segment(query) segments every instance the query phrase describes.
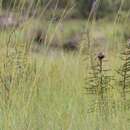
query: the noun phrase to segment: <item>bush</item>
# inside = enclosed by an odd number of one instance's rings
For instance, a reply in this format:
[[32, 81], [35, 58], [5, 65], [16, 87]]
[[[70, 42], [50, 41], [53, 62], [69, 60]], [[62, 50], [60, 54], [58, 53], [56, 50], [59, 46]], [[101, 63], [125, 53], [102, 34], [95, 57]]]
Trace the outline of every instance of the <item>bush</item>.
[[[124, 2], [120, 0], [114, 0], [116, 1], [110, 0], [100, 0], [99, 2], [98, 13], [97, 11], [97, 16], [104, 16], [109, 13], [117, 13], [118, 10], [121, 6], [121, 10], [127, 11], [129, 10], [130, 2], [129, 0], [124, 1]], [[77, 4], [78, 11], [80, 12], [81, 16], [85, 17], [89, 15], [87, 14], [89, 14], [92, 7], [93, 2], [97, 0], [75, 0]], [[98, 0], [97, 1], [98, 3]]]
[[91, 11], [92, 3], [95, 1], [93, 0], [76, 0], [78, 10], [79, 10], [81, 16], [86, 17], [89, 13]]

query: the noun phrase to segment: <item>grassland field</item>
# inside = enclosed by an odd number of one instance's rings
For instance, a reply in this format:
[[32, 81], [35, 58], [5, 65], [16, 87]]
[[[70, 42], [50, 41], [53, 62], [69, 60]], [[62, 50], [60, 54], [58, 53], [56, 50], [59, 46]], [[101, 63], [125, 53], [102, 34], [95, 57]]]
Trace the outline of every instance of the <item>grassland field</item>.
[[[125, 30], [123, 23], [115, 23], [111, 21], [105, 21], [101, 20], [90, 23], [87, 24], [87, 20], [73, 20], [62, 22], [57, 27], [57, 23], [49, 23], [45, 21], [41, 22], [32, 19], [24, 24], [23, 27], [16, 29], [13, 33], [12, 29], [4, 30], [0, 32], [0, 49], [1, 47], [0, 56], [1, 61], [0, 64], [0, 87], [1, 85], [0, 94], [0, 130], [130, 130], [130, 117], [129, 119], [130, 110], [122, 111], [120, 104], [121, 100], [118, 83], [119, 76], [116, 71], [122, 63], [120, 56], [123, 48], [127, 41], [124, 37]], [[94, 40], [98, 48], [92, 48], [92, 55], [94, 59], [99, 51], [104, 51], [106, 62], [104, 62], [105, 66], [110, 70], [108, 73], [113, 76], [115, 80], [110, 81], [113, 87], [110, 90], [108, 95], [109, 99], [109, 114], [107, 119], [102, 120], [96, 111], [92, 112], [90, 109], [94, 110], [95, 102], [95, 96], [87, 95], [85, 87], [89, 85], [87, 81], [89, 70], [91, 69], [89, 56], [86, 54], [87, 50], [86, 49], [82, 55], [82, 49], [78, 51], [67, 52], [61, 49], [50, 48], [49, 50], [45, 48], [41, 45], [37, 45], [37, 43], [31, 42], [31, 48], [38, 48], [38, 52], [27, 47], [30, 42], [30, 35], [28, 31], [36, 27], [41, 28], [44, 30], [48, 29], [49, 36], [53, 36], [54, 32], [58, 38], [60, 44], [64, 43], [72, 34], [84, 31], [88, 26], [90, 29], [90, 38], [93, 43]], [[83, 44], [87, 44], [87, 39], [85, 39]], [[60, 30], [60, 26], [62, 26], [62, 30]], [[128, 94], [128, 100], [130, 97]], [[101, 113], [104, 115], [107, 113]]]

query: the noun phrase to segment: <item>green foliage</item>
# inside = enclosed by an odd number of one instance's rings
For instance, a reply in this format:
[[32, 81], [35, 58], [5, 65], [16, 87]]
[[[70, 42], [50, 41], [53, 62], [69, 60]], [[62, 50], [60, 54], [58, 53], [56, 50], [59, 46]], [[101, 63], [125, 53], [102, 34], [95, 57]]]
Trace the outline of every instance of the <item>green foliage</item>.
[[84, 17], [88, 16], [89, 12], [90, 13], [92, 6], [92, 4], [94, 0], [76, 0], [78, 9], [81, 15]]
[[97, 62], [92, 62], [91, 68], [91, 72], [89, 74], [87, 80], [88, 78], [87, 82], [86, 87], [87, 85], [86, 89], [86, 93], [92, 95], [94, 97], [94, 101], [93, 104], [94, 104], [93, 108], [91, 107], [90, 109], [93, 109], [88, 111], [95, 111], [95, 109], [98, 114], [98, 112], [100, 113], [100, 117], [104, 118], [105, 117], [106, 119], [107, 115], [103, 114], [104, 113], [108, 114], [108, 109], [107, 109], [109, 101], [109, 99], [108, 95], [110, 87], [111, 87], [110, 82], [112, 78], [112, 77], [108, 75], [108, 71], [109, 70], [105, 69], [104, 64], [104, 55], [103, 53], [99, 53], [98, 57], [97, 58]]
[[120, 89], [121, 96], [123, 100], [123, 103], [125, 110], [127, 105], [127, 108], [128, 108], [127, 104], [128, 105], [129, 100], [127, 95], [129, 95], [130, 93], [130, 45], [127, 45], [124, 52], [122, 54], [121, 59], [123, 63], [122, 64], [122, 65], [118, 71], [118, 73], [120, 76], [119, 84], [120, 88], [119, 91]]
[[124, 11], [128, 11], [129, 9], [130, 1], [128, 0], [123, 1], [121, 0], [113, 0], [115, 1], [111, 0], [98, 0], [100, 1], [96, 0], [76, 0], [78, 9], [82, 16], [86, 17], [89, 14], [92, 7], [94, 1], [97, 1], [98, 5], [97, 16], [99, 17], [108, 15], [110, 12], [113, 13], [117, 12], [120, 8], [122, 10]]

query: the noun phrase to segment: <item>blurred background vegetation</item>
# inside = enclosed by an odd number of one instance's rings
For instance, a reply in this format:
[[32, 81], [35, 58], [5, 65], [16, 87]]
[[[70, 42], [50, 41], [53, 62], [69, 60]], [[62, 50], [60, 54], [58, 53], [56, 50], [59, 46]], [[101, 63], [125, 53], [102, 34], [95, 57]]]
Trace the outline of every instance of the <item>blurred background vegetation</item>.
[[46, 5], [47, 7], [47, 9], [50, 10], [54, 8], [57, 4], [57, 9], [63, 9], [67, 7], [72, 7], [74, 4], [74, 10], [75, 11], [71, 12], [75, 14], [72, 14], [78, 17], [83, 17], [83, 18], [87, 17], [91, 9], [93, 4], [95, 1], [99, 3], [98, 8], [97, 18], [98, 17], [103, 17], [109, 14], [110, 15], [112, 13], [116, 13], [120, 7], [122, 10], [123, 11], [127, 11], [129, 10], [130, 2], [129, 0], [96, 0], [48, 0], [50, 1], [46, 0], [1, 0], [1, 8], [4, 9], [14, 10], [18, 10], [20, 9], [18, 8], [23, 6], [22, 10], [26, 10], [28, 7], [30, 10], [31, 11], [35, 11], [32, 9], [39, 7], [40, 7], [41, 11]]

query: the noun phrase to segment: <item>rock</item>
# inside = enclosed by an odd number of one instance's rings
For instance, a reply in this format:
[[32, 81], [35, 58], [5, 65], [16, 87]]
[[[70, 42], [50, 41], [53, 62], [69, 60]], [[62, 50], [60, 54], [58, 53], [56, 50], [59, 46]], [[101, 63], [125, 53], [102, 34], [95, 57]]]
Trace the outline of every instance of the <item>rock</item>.
[[11, 15], [7, 16], [9, 15], [1, 15], [0, 18], [0, 28], [5, 28], [9, 27], [18, 26], [18, 23], [16, 19]]
[[46, 33], [41, 30], [36, 30], [38, 31], [34, 32], [34, 38], [33, 38], [35, 42], [38, 42], [36, 43], [40, 44], [44, 43], [46, 35], [44, 34]]
[[3, 29], [9, 28], [12, 27], [19, 27], [19, 25], [20, 25], [24, 22], [25, 22], [26, 19], [25, 18], [21, 16], [18, 18], [17, 18], [11, 13], [9, 14], [4, 14], [0, 16], [0, 28]]
[[63, 44], [63, 48], [64, 50], [68, 50], [69, 52], [69, 50], [73, 51], [74, 50], [78, 50], [80, 45], [80, 41], [82, 40], [82, 34], [78, 33], [79, 34], [76, 34], [69, 39], [68, 41]]

